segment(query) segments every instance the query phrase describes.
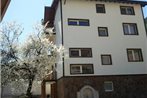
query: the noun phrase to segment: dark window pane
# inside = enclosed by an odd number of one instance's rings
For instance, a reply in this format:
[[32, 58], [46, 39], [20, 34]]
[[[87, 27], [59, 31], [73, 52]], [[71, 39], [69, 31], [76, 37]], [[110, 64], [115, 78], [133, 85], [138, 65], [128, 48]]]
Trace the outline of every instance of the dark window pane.
[[70, 56], [73, 57], [79, 57], [79, 50], [70, 50]]
[[137, 26], [135, 23], [124, 23], [123, 26], [125, 36], [126, 35], [138, 35]]
[[96, 7], [96, 12], [99, 13], [105, 13], [105, 6], [102, 4], [97, 4]]
[[81, 56], [84, 57], [91, 57], [92, 56], [91, 49], [81, 49]]
[[77, 25], [77, 21], [70, 21], [69, 20], [68, 25]]
[[87, 19], [68, 19], [68, 25], [79, 26], [89, 26], [89, 20]]
[[92, 74], [93, 72], [93, 66], [91, 65], [83, 65], [82, 68], [82, 73], [85, 74]]
[[126, 14], [126, 9], [125, 8], [121, 8], [121, 14]]
[[138, 62], [143, 61], [143, 59], [141, 49], [129, 49], [127, 50], [128, 60], [130, 62]]
[[108, 36], [108, 32], [107, 27], [98, 27], [98, 32], [99, 36]]
[[133, 9], [131, 7], [127, 9], [127, 13], [130, 15], [133, 15], [134, 13]]
[[89, 26], [89, 21], [79, 21], [79, 25], [82, 26]]
[[105, 91], [113, 91], [113, 83], [111, 82], [105, 82], [104, 85]]
[[121, 13], [121, 14], [126, 15], [134, 15], [135, 13], [134, 12], [134, 8], [129, 6], [122, 6], [120, 7]]
[[111, 55], [101, 55], [102, 63], [102, 65], [112, 65]]

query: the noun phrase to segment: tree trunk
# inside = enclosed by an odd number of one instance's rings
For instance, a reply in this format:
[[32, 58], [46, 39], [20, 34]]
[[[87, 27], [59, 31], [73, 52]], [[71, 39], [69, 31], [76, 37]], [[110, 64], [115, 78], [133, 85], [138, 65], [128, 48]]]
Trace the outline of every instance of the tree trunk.
[[34, 79], [35, 76], [33, 75], [29, 77], [29, 83], [26, 94], [26, 98], [32, 98], [32, 93], [31, 92]]

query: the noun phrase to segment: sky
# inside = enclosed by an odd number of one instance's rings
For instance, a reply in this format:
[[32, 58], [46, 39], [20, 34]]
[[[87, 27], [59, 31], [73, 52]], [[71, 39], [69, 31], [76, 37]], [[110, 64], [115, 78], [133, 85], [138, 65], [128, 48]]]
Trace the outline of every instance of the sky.
[[32, 29], [35, 24], [40, 23], [41, 23], [41, 19], [45, 18], [44, 17], [44, 7], [46, 6], [50, 6], [52, 2], [52, 0], [11, 0], [10, 4], [8, 8], [2, 21], [3, 22], [14, 22], [14, 21], [18, 24], [19, 24], [24, 28], [23, 35], [24, 36], [30, 35], [28, 34], [31, 32], [33, 32], [33, 29]]
[[[11, 2], [5, 15], [3, 19], [3, 22], [11, 22], [15, 21], [20, 24], [21, 24], [24, 29], [24, 34], [22, 35], [26, 36], [30, 34], [29, 33], [33, 31], [32, 29], [33, 25], [35, 25], [37, 23], [41, 23], [41, 19], [45, 18], [44, 17], [44, 7], [46, 6], [50, 6], [52, 2], [52, 0], [11, 0]], [[147, 6], [145, 7], [144, 8], [144, 16], [147, 17]], [[147, 1], [147, 0], [143, 0], [146, 1]]]

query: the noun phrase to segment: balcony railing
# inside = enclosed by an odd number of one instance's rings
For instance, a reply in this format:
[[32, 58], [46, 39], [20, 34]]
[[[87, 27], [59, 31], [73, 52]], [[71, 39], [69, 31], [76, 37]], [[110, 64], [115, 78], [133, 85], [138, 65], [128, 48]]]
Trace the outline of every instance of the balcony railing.
[[56, 81], [57, 79], [57, 72], [55, 71], [51, 71], [45, 78], [44, 80], [47, 81]]

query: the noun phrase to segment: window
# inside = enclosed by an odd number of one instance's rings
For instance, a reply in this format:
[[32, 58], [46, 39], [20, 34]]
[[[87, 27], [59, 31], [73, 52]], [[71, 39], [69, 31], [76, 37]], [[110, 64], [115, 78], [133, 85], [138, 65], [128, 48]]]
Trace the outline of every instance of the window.
[[137, 24], [135, 23], [123, 23], [123, 28], [125, 36], [126, 35], [138, 35]]
[[101, 55], [102, 66], [103, 65], [112, 65], [111, 55], [107, 54], [105, 55]]
[[87, 19], [68, 19], [68, 25], [77, 26], [89, 26], [89, 20]]
[[107, 92], [113, 91], [113, 82], [111, 81], [105, 81], [104, 84], [104, 90]]
[[135, 15], [134, 8], [129, 6], [120, 6], [121, 14], [124, 15]]
[[92, 52], [91, 48], [70, 48], [69, 51], [70, 57], [92, 57]]
[[107, 27], [98, 27], [98, 35], [102, 37], [107, 37], [108, 35], [108, 31]]
[[70, 67], [71, 74], [93, 74], [94, 73], [93, 70], [93, 64], [71, 64]]
[[99, 13], [105, 13], [105, 8], [104, 4], [96, 4], [96, 12]]
[[131, 62], [142, 62], [143, 60], [142, 52], [141, 49], [127, 49], [128, 61]]

